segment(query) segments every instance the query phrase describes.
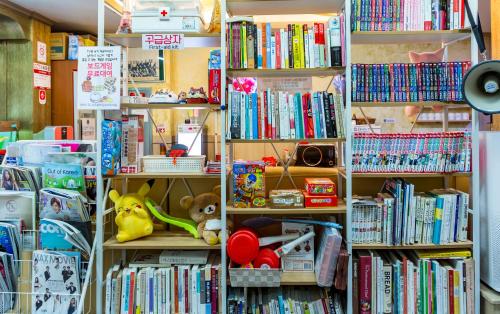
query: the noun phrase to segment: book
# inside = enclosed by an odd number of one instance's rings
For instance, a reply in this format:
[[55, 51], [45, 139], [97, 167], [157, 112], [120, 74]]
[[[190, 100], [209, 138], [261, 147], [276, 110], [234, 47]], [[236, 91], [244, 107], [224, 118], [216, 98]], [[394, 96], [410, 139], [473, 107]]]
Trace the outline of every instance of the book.
[[[384, 134], [354, 133], [353, 138], [353, 172], [357, 173], [382, 172], [438, 173], [444, 173], [467, 172], [471, 171], [470, 164], [471, 148], [469, 144], [471, 141], [471, 135], [469, 131], [458, 132], [438, 132], [414, 134]], [[414, 149], [409, 152], [409, 146], [401, 144], [408, 141]], [[380, 150], [382, 143], [391, 149]], [[375, 158], [371, 155], [367, 155], [374, 151], [379, 157]]]
[[[467, 230], [459, 228], [463, 221], [457, 217], [450, 219], [451, 215], [443, 215], [443, 207], [448, 212], [465, 210], [463, 203], [457, 202], [457, 195], [455, 190], [449, 189], [433, 190], [426, 193], [415, 193], [413, 185], [402, 179], [387, 179], [384, 184], [382, 192], [377, 194], [377, 198], [357, 196], [353, 198], [352, 242], [358, 244], [371, 243], [378, 243], [388, 245], [409, 245], [417, 243], [426, 244], [432, 243], [437, 244], [466, 241], [468, 237]], [[450, 251], [448, 255], [437, 255], [430, 255], [429, 258], [450, 257], [460, 252]], [[456, 234], [451, 231], [455, 230], [461, 230]], [[471, 255], [459, 255], [459, 257], [467, 257]], [[460, 254], [468, 254], [464, 252]]]
[[353, 17], [351, 27], [352, 31], [412, 31], [451, 30], [462, 29], [468, 27], [465, 23], [464, 0], [431, 0], [415, 1], [409, 0], [379, 1], [375, 6], [375, 1], [363, 0], [351, 0]]
[[243, 92], [235, 91], [231, 88], [228, 95], [230, 100], [231, 114], [228, 118], [231, 122], [231, 127], [227, 135], [228, 139], [295, 139], [318, 138], [336, 138], [344, 135], [343, 127], [344, 103], [341, 95], [324, 92], [298, 93], [267, 89], [263, 91], [247, 94]]
[[[464, 101], [464, 99], [461, 88], [465, 74], [471, 65], [469, 61], [459, 62], [421, 63], [413, 64], [353, 64], [351, 77], [352, 83], [352, 102], [410, 102], [427, 101], [460, 102]], [[388, 85], [384, 82], [390, 82]]]
[[326, 23], [316, 23], [309, 25], [289, 24], [282, 28], [275, 28], [269, 23], [257, 25], [249, 19], [236, 17], [229, 22], [227, 29], [228, 49], [227, 60], [228, 68], [235, 69], [258, 69], [262, 68], [273, 69], [293, 68], [297, 69], [339, 66], [343, 64], [342, 57], [345, 53], [344, 38], [340, 35], [344, 20], [340, 14]]

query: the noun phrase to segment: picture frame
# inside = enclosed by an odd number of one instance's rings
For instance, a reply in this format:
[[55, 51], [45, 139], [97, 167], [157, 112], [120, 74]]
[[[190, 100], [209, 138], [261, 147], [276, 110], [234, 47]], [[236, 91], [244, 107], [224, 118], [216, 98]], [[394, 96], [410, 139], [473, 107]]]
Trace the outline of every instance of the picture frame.
[[163, 50], [144, 50], [140, 48], [130, 48], [128, 54], [128, 73], [129, 81], [142, 82], [163, 82], [165, 79], [165, 73], [164, 54]]

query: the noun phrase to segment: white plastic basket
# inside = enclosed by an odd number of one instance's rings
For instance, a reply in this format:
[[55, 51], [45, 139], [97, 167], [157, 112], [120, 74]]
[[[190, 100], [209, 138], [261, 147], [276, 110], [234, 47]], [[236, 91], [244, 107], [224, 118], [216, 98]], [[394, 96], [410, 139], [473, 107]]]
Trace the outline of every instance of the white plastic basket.
[[203, 173], [206, 155], [200, 156], [179, 157], [173, 158], [174, 157], [157, 156], [148, 156], [142, 157], [143, 172], [148, 173]]

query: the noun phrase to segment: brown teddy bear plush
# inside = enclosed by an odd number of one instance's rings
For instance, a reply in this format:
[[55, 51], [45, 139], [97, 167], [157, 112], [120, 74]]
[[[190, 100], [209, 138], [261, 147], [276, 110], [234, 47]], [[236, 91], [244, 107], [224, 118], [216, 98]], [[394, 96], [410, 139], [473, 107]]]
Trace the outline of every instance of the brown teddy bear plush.
[[[220, 185], [214, 187], [213, 192], [203, 193], [194, 197], [190, 196], [184, 196], [180, 201], [181, 208], [188, 210], [190, 218], [198, 224], [198, 231], [202, 238], [210, 245], [215, 245], [221, 242], [221, 238], [222, 234], [221, 229], [221, 199], [220, 197], [221, 189]], [[227, 226], [228, 236], [233, 226], [233, 222], [227, 219]]]

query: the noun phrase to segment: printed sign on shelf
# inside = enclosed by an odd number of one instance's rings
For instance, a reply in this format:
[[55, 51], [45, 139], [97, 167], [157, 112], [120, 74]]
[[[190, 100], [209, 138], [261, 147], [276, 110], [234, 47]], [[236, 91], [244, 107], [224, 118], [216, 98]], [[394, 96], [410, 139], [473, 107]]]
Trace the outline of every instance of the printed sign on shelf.
[[45, 105], [46, 103], [46, 90], [39, 90], [39, 102], [41, 105]]
[[184, 49], [184, 34], [142, 34], [142, 49], [147, 50], [180, 50]]
[[37, 41], [37, 61], [43, 63], [47, 63], [47, 48], [45, 43], [43, 42]]
[[97, 110], [113, 110], [120, 109], [120, 94], [121, 48], [117, 46], [115, 47], [79, 47], [78, 58], [78, 81], [77, 86], [78, 92], [77, 96], [78, 102], [78, 109]]
[[51, 66], [39, 63], [33, 63], [33, 76], [34, 88], [39, 89], [50, 89], [51, 87]]

